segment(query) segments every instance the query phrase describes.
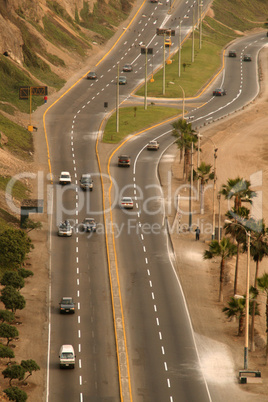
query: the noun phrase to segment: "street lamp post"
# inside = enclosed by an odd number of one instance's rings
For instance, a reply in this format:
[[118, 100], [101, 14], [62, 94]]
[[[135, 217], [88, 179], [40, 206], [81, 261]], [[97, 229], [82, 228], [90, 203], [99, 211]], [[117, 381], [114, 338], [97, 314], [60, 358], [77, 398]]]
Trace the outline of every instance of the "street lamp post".
[[221, 194], [219, 194], [217, 195], [218, 201], [218, 242], [220, 242], [221, 238], [220, 230], [221, 220]]
[[226, 223], [231, 223], [231, 224], [239, 226], [243, 228], [246, 234], [247, 238], [247, 263], [246, 284], [246, 302], [245, 323], [245, 334], [244, 355], [244, 369], [247, 370], [248, 368], [248, 357], [249, 335], [249, 292], [250, 270], [250, 243], [251, 235], [249, 231], [247, 231], [245, 227], [241, 224], [237, 222], [233, 222], [228, 220], [225, 220]]
[[179, 41], [178, 58], [178, 75], [180, 78], [181, 74], [181, 26], [182, 20], [180, 20], [179, 25]]
[[183, 94], [182, 109], [182, 118], [184, 121], [185, 107], [185, 92], [181, 86], [179, 84], [179, 86], [181, 89]]
[[199, 32], [199, 49], [203, 48], [202, 47], [202, 9], [203, 5], [202, 0], [200, 5], [199, 5], [201, 9], [200, 13], [200, 17]]

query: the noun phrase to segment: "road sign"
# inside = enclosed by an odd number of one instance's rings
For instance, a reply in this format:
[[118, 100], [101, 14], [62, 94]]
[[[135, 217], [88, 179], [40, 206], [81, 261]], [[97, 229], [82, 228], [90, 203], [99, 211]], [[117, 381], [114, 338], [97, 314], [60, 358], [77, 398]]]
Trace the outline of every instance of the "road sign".
[[19, 92], [19, 99], [27, 99], [31, 96], [46, 96], [48, 92], [47, 91], [47, 86], [38, 87], [34, 87], [27, 86], [23, 87], [20, 87]]
[[161, 35], [163, 36], [165, 34], [171, 36], [175, 36], [175, 30], [168, 29], [164, 28], [157, 28], [156, 33], [157, 35]]
[[153, 48], [151, 48], [141, 47], [141, 54], [146, 54], [146, 48], [147, 50], [147, 54], [153, 54]]

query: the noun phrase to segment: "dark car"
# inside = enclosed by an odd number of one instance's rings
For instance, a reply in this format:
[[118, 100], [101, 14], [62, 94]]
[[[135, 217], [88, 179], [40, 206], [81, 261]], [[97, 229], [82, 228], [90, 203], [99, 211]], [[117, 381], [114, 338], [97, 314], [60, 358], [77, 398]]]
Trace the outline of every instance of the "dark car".
[[252, 60], [250, 55], [249, 54], [245, 54], [243, 58], [243, 61], [251, 61]]
[[94, 218], [85, 218], [82, 223], [83, 227], [83, 230], [86, 232], [96, 232], [97, 226], [96, 228], [96, 223]]
[[97, 79], [97, 75], [96, 72], [89, 72], [87, 75], [87, 79], [92, 80], [96, 80]]
[[236, 57], [237, 55], [236, 50], [230, 50], [228, 55], [230, 56], [228, 57]]
[[213, 96], [221, 96], [226, 95], [226, 90], [222, 88], [217, 88], [219, 89], [215, 89], [213, 92]]
[[126, 155], [120, 155], [118, 158], [118, 166], [125, 166], [130, 167], [130, 156]]
[[133, 69], [131, 64], [125, 64], [123, 68], [123, 71], [126, 72], [131, 72]]
[[60, 313], [64, 313], [73, 314], [75, 313], [75, 304], [72, 298], [73, 297], [62, 297], [60, 304]]

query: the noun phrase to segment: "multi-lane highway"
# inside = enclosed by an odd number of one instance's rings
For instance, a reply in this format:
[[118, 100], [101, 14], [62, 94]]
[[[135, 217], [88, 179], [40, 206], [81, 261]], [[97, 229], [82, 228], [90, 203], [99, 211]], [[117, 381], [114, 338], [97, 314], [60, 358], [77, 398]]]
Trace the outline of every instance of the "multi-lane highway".
[[[83, 79], [57, 103], [50, 110], [46, 117], [46, 127], [53, 178], [51, 233], [51, 296], [49, 358], [47, 400], [52, 402], [69, 401], [120, 401], [118, 364], [114, 331], [113, 310], [109, 278], [102, 206], [102, 191], [95, 151], [95, 144], [100, 123], [104, 116], [104, 101], [109, 103], [108, 110], [112, 110], [115, 105], [117, 65], [133, 64], [133, 72], [124, 74], [128, 79], [127, 85], [120, 87], [120, 103], [128, 99], [131, 92], [144, 78], [144, 59], [140, 52], [140, 43], [154, 47], [154, 68], [163, 62], [163, 39], [155, 35], [157, 27], [165, 27], [177, 30], [179, 17], [183, 20], [182, 31], [184, 37], [190, 29], [192, 12], [196, 1], [179, 1], [172, 13], [168, 14], [169, 3], [145, 3], [123, 35], [103, 60], [94, 68], [99, 78], [93, 82]], [[129, 369], [132, 401], [210, 401], [211, 397], [200, 368], [191, 325], [178, 279], [174, 270], [170, 256], [168, 242], [163, 224], [164, 210], [156, 173], [160, 153], [148, 152], [144, 147], [149, 139], [158, 137], [162, 151], [175, 139], [170, 136], [170, 126], [159, 126], [125, 144], [120, 152], [131, 154], [133, 164], [128, 170], [116, 167], [117, 155], [112, 159], [110, 170], [118, 188], [135, 199], [134, 210], [129, 214], [125, 213], [117, 206], [120, 199], [114, 199], [113, 220], [120, 233], [115, 239], [129, 358]], [[257, 54], [264, 41], [264, 34], [258, 34], [251, 38], [244, 38], [236, 45], [237, 59], [224, 58], [226, 67], [217, 78], [214, 87], [223, 86], [228, 91], [225, 97], [212, 98], [212, 88], [205, 92], [200, 99], [203, 106], [198, 109], [189, 110], [189, 115], [196, 126], [225, 115], [252, 99], [258, 91], [257, 70]], [[58, 353], [61, 344], [72, 344], [76, 352], [76, 366], [74, 370], [60, 370]], [[76, 303], [75, 315], [65, 316], [59, 314], [59, 302], [62, 296], [72, 296]], [[75, 229], [72, 238], [57, 238], [57, 223], [66, 218], [70, 220]], [[78, 232], [79, 225], [86, 216], [94, 217], [97, 222], [97, 233], [87, 234]], [[92, 192], [84, 193], [79, 186], [79, 179], [82, 173], [92, 173], [95, 187]], [[72, 186], [59, 187], [57, 177], [64, 169], [72, 174]], [[244, 63], [240, 57], [243, 52], [252, 54], [252, 63]]]

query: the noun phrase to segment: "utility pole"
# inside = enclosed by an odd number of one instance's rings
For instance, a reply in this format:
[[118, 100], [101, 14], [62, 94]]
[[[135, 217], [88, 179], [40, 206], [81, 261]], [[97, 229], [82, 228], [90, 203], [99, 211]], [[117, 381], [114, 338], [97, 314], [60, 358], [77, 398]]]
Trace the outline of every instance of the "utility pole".
[[165, 94], [165, 46], [166, 32], [164, 32], [163, 39], [164, 37], [163, 53], [163, 90], [162, 92], [164, 96]]
[[216, 164], [217, 154], [218, 148], [214, 148], [214, 176], [213, 193], [213, 214], [212, 231], [212, 240], [216, 239], [215, 238], [215, 217], [216, 199], [216, 182], [217, 178], [216, 173]]
[[[197, 134], [198, 139], [198, 143], [197, 158], [197, 169], [199, 168], [200, 162], [200, 143], [201, 137], [202, 137], [200, 133]], [[198, 178], [197, 183], [197, 199], [199, 200], [200, 184], [200, 178]]]
[[119, 63], [118, 63], [117, 80], [116, 98], [116, 131], [118, 134], [119, 130]]
[[193, 9], [193, 15], [192, 30], [192, 60], [190, 61], [194, 62], [194, 6]]
[[145, 89], [144, 104], [144, 110], [147, 110], [147, 52], [148, 54], [147, 50], [147, 46], [146, 48], [145, 53]]
[[221, 238], [220, 228], [221, 222], [221, 194], [218, 194], [217, 196], [219, 204], [218, 205], [218, 242], [220, 242]]
[[191, 144], [191, 167], [190, 180], [189, 197], [189, 231], [191, 231], [192, 227], [192, 195], [193, 177], [193, 141]]

